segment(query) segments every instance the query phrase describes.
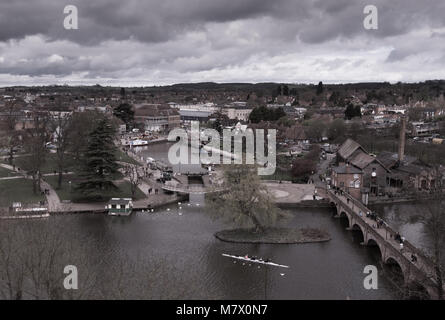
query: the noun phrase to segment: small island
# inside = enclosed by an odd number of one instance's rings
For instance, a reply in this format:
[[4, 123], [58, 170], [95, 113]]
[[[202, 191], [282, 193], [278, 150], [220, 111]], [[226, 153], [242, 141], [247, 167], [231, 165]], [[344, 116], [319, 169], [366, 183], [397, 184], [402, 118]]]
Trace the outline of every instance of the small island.
[[225, 230], [215, 233], [215, 237], [220, 240], [225, 242], [240, 243], [263, 244], [298, 244], [320, 242], [325, 242], [331, 240], [331, 238], [328, 232], [320, 229], [312, 228], [267, 228], [263, 231], [257, 232], [253, 229], [240, 228], [238, 229]]
[[329, 241], [331, 238], [328, 232], [316, 227], [283, 227], [286, 223], [277, 224], [278, 220], [285, 218], [291, 218], [290, 214], [282, 211], [277, 207], [271, 194], [261, 181], [254, 166], [238, 165], [226, 166], [224, 173], [224, 182], [226, 185], [225, 191], [210, 195], [208, 203], [210, 208], [209, 212], [216, 217], [225, 219], [229, 223], [235, 227], [232, 229], [217, 231], [214, 235], [218, 240], [235, 243], [270, 244], [298, 244]]

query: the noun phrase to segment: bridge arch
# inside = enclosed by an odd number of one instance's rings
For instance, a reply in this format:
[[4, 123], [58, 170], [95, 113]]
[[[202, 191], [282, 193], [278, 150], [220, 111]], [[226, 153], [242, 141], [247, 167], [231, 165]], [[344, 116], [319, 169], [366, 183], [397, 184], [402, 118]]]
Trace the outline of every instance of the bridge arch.
[[404, 264], [399, 261], [399, 259], [398, 259], [393, 256], [389, 256], [384, 260], [384, 264], [388, 267], [392, 267], [392, 271], [393, 275], [398, 281], [401, 285], [405, 285], [406, 284], [408, 275], [407, 276], [406, 271], [404, 267]]
[[[388, 233], [382, 235], [368, 220], [364, 219], [360, 211], [367, 210], [362, 206], [350, 206], [344, 198], [338, 195], [331, 190], [327, 190], [327, 197], [335, 209], [335, 217], [339, 217], [348, 218], [341, 221], [342, 227], [348, 221], [347, 230], [359, 230], [363, 236], [363, 240], [362, 244], [378, 247], [382, 263], [384, 273], [388, 273], [388, 280], [399, 287], [405, 298], [410, 297], [405, 294], [410, 290], [416, 293], [413, 298], [417, 298], [422, 299], [428, 295], [432, 299], [437, 299], [438, 295], [435, 280], [428, 276], [434, 271], [434, 266], [428, 258], [418, 256], [419, 263], [413, 263], [408, 255], [401, 255], [399, 248], [398, 243], [393, 240], [393, 236], [388, 238]], [[386, 225], [385, 228], [387, 228], [390, 234], [396, 232]], [[357, 233], [353, 233], [355, 243]], [[377, 258], [377, 250], [373, 250], [375, 254], [375, 258]], [[404, 247], [409, 247], [408, 244]]]
[[376, 254], [378, 250], [378, 260], [379, 258], [382, 262], [384, 259], [384, 252], [382, 246], [381, 248], [381, 244], [372, 237], [369, 237], [369, 235], [368, 236], [369, 238], [367, 240], [366, 245], [372, 248], [375, 248], [375, 252]]
[[330, 205], [332, 209], [333, 216], [337, 216], [338, 214], [338, 210], [337, 206], [335, 202], [331, 201], [330, 204]]
[[361, 231], [362, 234], [365, 238], [365, 233], [363, 229], [358, 223], [354, 223], [351, 227], [351, 230], [360, 231]]
[[353, 223], [353, 224], [350, 228], [351, 231], [359, 231], [359, 232], [361, 235], [361, 243], [365, 243], [366, 235], [365, 231], [363, 229], [359, 224], [355, 223]]
[[346, 228], [351, 228], [351, 224], [352, 220], [349, 214], [348, 215], [344, 209], [340, 206], [338, 207], [337, 208], [337, 213], [336, 217], [342, 219], [340, 220], [344, 220], [346, 223]]

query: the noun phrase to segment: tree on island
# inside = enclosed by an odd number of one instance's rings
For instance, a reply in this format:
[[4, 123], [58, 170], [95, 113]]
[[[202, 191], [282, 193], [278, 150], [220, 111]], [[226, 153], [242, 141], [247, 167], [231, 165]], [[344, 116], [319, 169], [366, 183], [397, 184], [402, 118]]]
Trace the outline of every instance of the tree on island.
[[217, 216], [222, 217], [240, 227], [250, 227], [253, 225], [255, 232], [264, 232], [266, 228], [274, 226], [279, 214], [278, 208], [274, 205], [270, 196], [265, 186], [261, 184], [261, 181], [257, 173], [256, 167], [249, 165], [229, 165], [224, 173], [224, 184], [226, 191], [221, 194], [215, 194], [210, 197], [210, 204], [211, 208], [210, 212], [214, 212]]
[[83, 156], [79, 170], [79, 182], [75, 189], [89, 198], [101, 198], [101, 191], [115, 189], [116, 187], [113, 183], [113, 175], [117, 173], [119, 166], [116, 161], [116, 148], [114, 142], [116, 131], [107, 118], [99, 119], [95, 129], [90, 133], [86, 149]]

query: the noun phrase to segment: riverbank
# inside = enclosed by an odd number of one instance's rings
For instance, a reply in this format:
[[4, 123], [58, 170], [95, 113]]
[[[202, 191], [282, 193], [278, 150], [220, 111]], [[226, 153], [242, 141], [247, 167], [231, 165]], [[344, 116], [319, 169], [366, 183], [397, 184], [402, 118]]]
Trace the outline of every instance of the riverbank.
[[[105, 205], [108, 203], [94, 203], [90, 204], [86, 203], [80, 204], [66, 204], [65, 209], [63, 207], [56, 211], [50, 211], [51, 215], [55, 215], [78, 214], [87, 213], [104, 214], [108, 213], [108, 209], [105, 209]], [[157, 209], [183, 201], [187, 201], [190, 197], [187, 195], [176, 195], [171, 197], [168, 199], [159, 199], [162, 201], [151, 201], [147, 199], [135, 201], [133, 203], [133, 211], [141, 211], [149, 209]]]
[[262, 232], [255, 233], [253, 229], [237, 229], [225, 230], [215, 233], [215, 237], [220, 240], [225, 242], [259, 244], [298, 244], [320, 242], [325, 242], [331, 240], [329, 233], [323, 230], [314, 228], [269, 228]]

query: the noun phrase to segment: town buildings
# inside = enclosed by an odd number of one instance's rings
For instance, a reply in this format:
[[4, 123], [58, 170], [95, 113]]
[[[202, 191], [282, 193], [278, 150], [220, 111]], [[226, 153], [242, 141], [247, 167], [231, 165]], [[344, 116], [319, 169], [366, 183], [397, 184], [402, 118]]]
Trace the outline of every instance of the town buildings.
[[135, 113], [134, 118], [136, 123], [138, 123], [142, 125], [146, 131], [158, 132], [165, 133], [175, 128], [179, 127], [181, 123], [181, 119], [178, 110], [172, 108], [168, 105], [156, 104], [149, 105], [147, 104], [135, 106]]

